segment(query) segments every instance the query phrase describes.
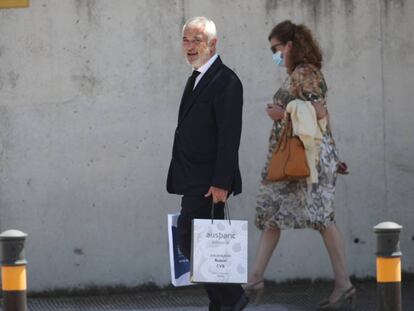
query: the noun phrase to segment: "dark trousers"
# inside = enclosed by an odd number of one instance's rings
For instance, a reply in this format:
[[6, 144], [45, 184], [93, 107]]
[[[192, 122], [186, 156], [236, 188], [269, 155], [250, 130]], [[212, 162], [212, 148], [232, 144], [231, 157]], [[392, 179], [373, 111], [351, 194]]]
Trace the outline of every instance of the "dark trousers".
[[[191, 248], [192, 220], [196, 218], [201, 219], [210, 219], [211, 215], [212, 201], [211, 197], [207, 198], [203, 196], [182, 196], [181, 208], [182, 207], [180, 216], [178, 220], [178, 227], [179, 243], [180, 249], [185, 256], [190, 260]], [[229, 306], [234, 305], [243, 293], [242, 287], [238, 284], [229, 284], [208, 283], [203, 284], [210, 300], [210, 305], [209, 310], [212, 311], [220, 310], [220, 306]], [[214, 219], [224, 219], [224, 203], [217, 203], [214, 208]]]

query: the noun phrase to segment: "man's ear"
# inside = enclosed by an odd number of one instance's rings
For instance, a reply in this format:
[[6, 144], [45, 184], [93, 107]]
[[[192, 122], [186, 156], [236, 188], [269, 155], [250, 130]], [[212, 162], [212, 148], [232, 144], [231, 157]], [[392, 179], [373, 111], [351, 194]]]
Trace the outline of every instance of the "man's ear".
[[291, 50], [293, 46], [293, 42], [292, 41], [288, 41], [286, 44], [286, 48], [287, 47], [289, 51]]
[[214, 52], [216, 51], [217, 38], [213, 38], [212, 40], [211, 38], [209, 45], [210, 49]]

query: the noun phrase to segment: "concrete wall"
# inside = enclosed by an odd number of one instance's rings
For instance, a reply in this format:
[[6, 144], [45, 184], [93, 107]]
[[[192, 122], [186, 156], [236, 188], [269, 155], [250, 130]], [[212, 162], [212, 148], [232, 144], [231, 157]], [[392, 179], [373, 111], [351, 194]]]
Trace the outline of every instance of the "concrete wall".
[[[414, 168], [412, 160], [414, 152], [413, 104], [414, 48], [414, 2], [409, 0], [267, 0], [209, 1], [191, 0], [33, 0], [29, 9], [0, 10], [0, 230], [17, 228], [28, 233], [29, 289], [37, 291], [60, 288], [84, 288], [90, 286], [139, 285], [150, 281], [162, 286], [169, 283], [166, 213], [179, 210], [179, 198], [165, 192], [165, 182], [180, 97], [190, 69], [183, 59], [180, 48], [181, 26], [186, 19], [195, 15], [207, 15], [216, 22], [219, 33], [219, 50], [224, 62], [238, 73], [245, 86], [244, 128], [240, 153], [245, 193], [231, 201], [234, 217], [250, 219], [250, 259], [253, 260], [259, 233], [254, 226], [255, 198], [271, 125], [263, 109], [286, 75], [272, 64], [267, 41], [267, 34], [276, 23], [288, 18], [309, 25], [319, 39], [325, 54], [324, 72], [330, 88], [329, 103], [335, 135], [342, 155], [350, 167], [351, 175], [338, 179], [337, 196], [337, 221], [345, 237], [351, 273], [359, 277], [375, 275], [375, 239], [371, 227], [384, 220], [393, 220], [403, 225], [401, 244], [404, 254], [403, 269], [414, 272], [414, 209]], [[318, 233], [307, 230], [285, 231], [266, 275], [268, 279], [280, 281], [295, 278], [331, 278], [329, 261]]]

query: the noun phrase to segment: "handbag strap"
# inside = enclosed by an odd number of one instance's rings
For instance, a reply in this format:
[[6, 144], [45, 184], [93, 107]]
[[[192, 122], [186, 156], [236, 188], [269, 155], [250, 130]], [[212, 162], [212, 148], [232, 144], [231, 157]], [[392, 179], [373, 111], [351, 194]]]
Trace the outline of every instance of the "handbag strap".
[[284, 150], [287, 144], [287, 138], [288, 136], [292, 136], [293, 132], [291, 119], [288, 113], [287, 112], [285, 119], [286, 119], [286, 121], [283, 127], [282, 127], [278, 142], [274, 152], [276, 152], [279, 150]]
[[[228, 206], [227, 199], [224, 204], [224, 219], [226, 219], [228, 220], [230, 225], [231, 225], [230, 212]], [[212, 202], [211, 214], [211, 218], [212, 224], [214, 221], [214, 216], [215, 204], [216, 203]]]

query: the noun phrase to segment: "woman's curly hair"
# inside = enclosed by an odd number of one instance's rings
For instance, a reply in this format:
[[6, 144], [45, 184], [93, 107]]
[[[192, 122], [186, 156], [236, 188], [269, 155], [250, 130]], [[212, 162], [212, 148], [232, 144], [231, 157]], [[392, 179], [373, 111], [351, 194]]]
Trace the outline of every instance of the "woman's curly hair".
[[287, 20], [280, 23], [274, 27], [269, 35], [268, 40], [275, 38], [285, 45], [288, 41], [292, 41], [291, 62], [293, 68], [288, 68], [289, 71], [292, 71], [300, 64], [308, 63], [313, 65], [320, 69], [322, 66], [322, 52], [317, 42], [314, 38], [309, 28], [303, 24], [297, 25], [288, 20]]

